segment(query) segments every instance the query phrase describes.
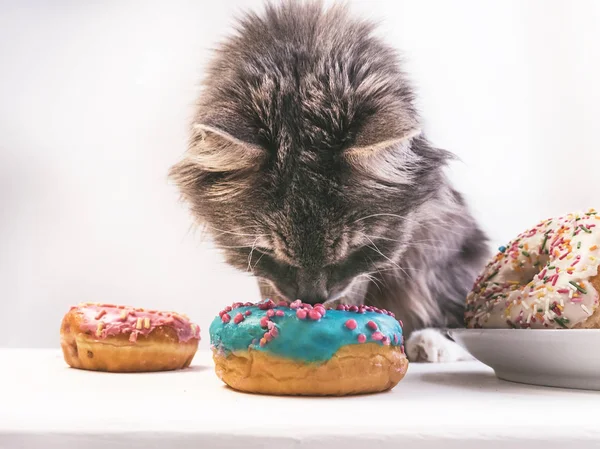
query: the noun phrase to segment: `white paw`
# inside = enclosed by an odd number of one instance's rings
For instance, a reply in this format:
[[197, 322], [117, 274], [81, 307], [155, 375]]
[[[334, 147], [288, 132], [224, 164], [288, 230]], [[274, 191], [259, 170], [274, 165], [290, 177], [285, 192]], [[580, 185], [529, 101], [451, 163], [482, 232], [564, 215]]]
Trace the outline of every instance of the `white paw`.
[[469, 353], [456, 343], [446, 337], [437, 329], [430, 328], [413, 332], [405, 344], [406, 348], [406, 352], [410, 361], [415, 362], [452, 362], [470, 360], [474, 359]]

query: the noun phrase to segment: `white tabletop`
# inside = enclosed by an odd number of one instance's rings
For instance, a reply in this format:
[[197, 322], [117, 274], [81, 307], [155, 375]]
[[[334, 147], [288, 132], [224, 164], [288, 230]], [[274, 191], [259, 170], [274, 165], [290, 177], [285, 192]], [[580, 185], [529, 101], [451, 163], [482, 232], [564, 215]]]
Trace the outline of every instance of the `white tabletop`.
[[0, 350], [0, 448], [125, 448], [161, 448], [176, 449], [199, 448], [342, 448], [346, 449], [407, 448], [481, 449], [506, 447], [508, 443], [527, 444], [526, 448], [563, 448], [566, 443], [577, 449], [600, 446], [600, 393], [527, 386], [498, 380], [490, 369], [476, 362], [449, 364], [411, 364], [406, 377], [392, 392], [368, 396], [337, 398], [287, 398], [242, 394], [226, 388], [214, 374], [210, 353], [199, 351], [191, 368], [183, 371], [147, 374], [114, 374], [81, 371], [67, 368], [58, 350]]

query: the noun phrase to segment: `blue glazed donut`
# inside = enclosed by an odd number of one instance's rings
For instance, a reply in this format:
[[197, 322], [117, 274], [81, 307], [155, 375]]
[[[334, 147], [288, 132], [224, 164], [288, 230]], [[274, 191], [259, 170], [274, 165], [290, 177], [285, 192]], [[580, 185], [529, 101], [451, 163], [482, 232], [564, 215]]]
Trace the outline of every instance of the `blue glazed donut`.
[[217, 375], [230, 387], [243, 391], [271, 394], [308, 395], [341, 395], [376, 392], [393, 388], [406, 373], [408, 362], [404, 353], [402, 326], [392, 313], [372, 307], [339, 305], [336, 309], [328, 309], [318, 304], [314, 306], [296, 301], [290, 304], [283, 302], [276, 304], [271, 300], [266, 300], [254, 305], [236, 303], [220, 312], [211, 325], [209, 331]]

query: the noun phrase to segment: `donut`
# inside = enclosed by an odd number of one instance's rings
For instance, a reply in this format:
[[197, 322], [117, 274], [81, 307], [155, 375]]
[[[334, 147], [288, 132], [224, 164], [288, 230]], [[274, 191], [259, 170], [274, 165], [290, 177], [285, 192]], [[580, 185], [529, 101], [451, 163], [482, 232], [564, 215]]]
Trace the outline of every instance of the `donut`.
[[378, 392], [393, 389], [404, 376], [409, 366], [404, 352], [402, 326], [392, 313], [372, 307], [339, 305], [334, 309], [327, 309], [319, 304], [312, 306], [298, 300], [289, 304], [283, 301], [264, 300], [256, 304], [235, 303], [221, 311], [210, 326], [210, 339], [217, 376], [231, 388], [245, 392], [278, 395], [337, 396]]
[[600, 216], [593, 208], [585, 212], [570, 213], [560, 217], [543, 220], [534, 227], [523, 232], [505, 246], [500, 247], [499, 251], [476, 280], [472, 290], [467, 297], [465, 313], [465, 325], [470, 328], [494, 328], [575, 329], [600, 328], [600, 312], [599, 303], [600, 277], [598, 270], [600, 263]]
[[67, 364], [74, 368], [97, 371], [122, 372], [141, 372], [174, 370], [184, 368], [189, 366], [196, 352], [200, 338], [200, 328], [185, 316], [172, 312], [162, 312], [120, 305], [86, 303], [71, 307], [62, 320], [60, 332], [63, 355]]

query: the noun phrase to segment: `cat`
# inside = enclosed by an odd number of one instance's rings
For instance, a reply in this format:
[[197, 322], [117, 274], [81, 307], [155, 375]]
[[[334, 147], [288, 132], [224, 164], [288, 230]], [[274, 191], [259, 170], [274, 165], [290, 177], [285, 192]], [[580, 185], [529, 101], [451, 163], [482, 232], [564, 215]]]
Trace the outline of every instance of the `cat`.
[[433, 146], [424, 134], [414, 102], [414, 94], [396, 51], [375, 36], [373, 23], [353, 17], [346, 6], [325, 7], [319, 2], [285, 1], [277, 5], [267, 3], [262, 14], [249, 12], [239, 19], [237, 32], [221, 43], [207, 69], [191, 128], [189, 149], [169, 173], [197, 222], [204, 225], [224, 255], [226, 263], [257, 276], [262, 296], [316, 303], [340, 301], [352, 304], [365, 303], [390, 310], [403, 320], [407, 354], [411, 360], [450, 361], [469, 358], [455, 343], [428, 328], [462, 327], [465, 296], [488, 256], [487, 237], [469, 211], [463, 197], [451, 185], [443, 171], [453, 154]]

